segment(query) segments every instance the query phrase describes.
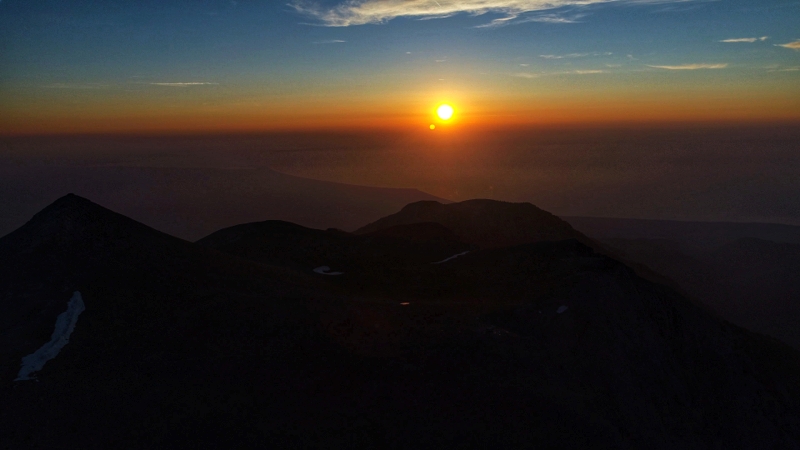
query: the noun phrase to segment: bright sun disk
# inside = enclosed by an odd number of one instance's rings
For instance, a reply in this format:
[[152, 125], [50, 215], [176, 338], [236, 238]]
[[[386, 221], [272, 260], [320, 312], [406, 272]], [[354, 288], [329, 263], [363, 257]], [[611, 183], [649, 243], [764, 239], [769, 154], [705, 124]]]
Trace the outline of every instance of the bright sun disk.
[[453, 116], [454, 110], [452, 106], [445, 104], [438, 106], [437, 113], [438, 117], [443, 120], [448, 120]]

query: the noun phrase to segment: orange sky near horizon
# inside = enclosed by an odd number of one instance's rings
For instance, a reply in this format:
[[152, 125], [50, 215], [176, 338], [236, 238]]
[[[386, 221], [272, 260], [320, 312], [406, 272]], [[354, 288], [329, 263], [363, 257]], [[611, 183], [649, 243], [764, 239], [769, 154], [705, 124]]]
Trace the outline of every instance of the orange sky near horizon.
[[[800, 89], [787, 78], [780, 83], [746, 87], [711, 82], [671, 85], [661, 80], [638, 85], [618, 79], [581, 83], [513, 79], [513, 86], [493, 84], [463, 85], [444, 90], [420, 89], [405, 84], [394, 89], [376, 87], [356, 92], [327, 91], [310, 93], [297, 89], [280, 96], [269, 93], [252, 93], [248, 90], [218, 92], [200, 87], [170, 88], [143, 92], [103, 89], [34, 89], [6, 96], [4, 106], [0, 106], [0, 135], [42, 134], [248, 132], [292, 130], [363, 129], [418, 130], [437, 124], [435, 132], [447, 130], [558, 125], [588, 125], [646, 123], [800, 122]], [[453, 104], [457, 113], [447, 124], [437, 120], [434, 108], [443, 103]]]
[[28, 115], [19, 112], [13, 116], [0, 117], [0, 135], [94, 134], [183, 133], [209, 132], [214, 133], [315, 130], [374, 130], [411, 131], [428, 128], [431, 123], [437, 125], [434, 132], [455, 131], [464, 128], [472, 130], [484, 128], [516, 128], [530, 126], [564, 126], [691, 123], [774, 123], [800, 122], [800, 115], [792, 102], [786, 101], [784, 105], [778, 105], [774, 102], [748, 103], [720, 100], [716, 105], [707, 103], [700, 107], [683, 103], [660, 103], [652, 101], [631, 105], [599, 101], [580, 105], [541, 103], [530, 107], [512, 106], [472, 110], [455, 105], [458, 109], [455, 117], [444, 124], [426, 111], [405, 112], [375, 111], [345, 111], [334, 109], [315, 112], [288, 111], [282, 112], [251, 110], [204, 111], [188, 110], [130, 110], [120, 111], [114, 108], [101, 108], [91, 111], [77, 111], [68, 115], [41, 111]]
[[[438, 133], [487, 128], [620, 124], [800, 122], [800, 51], [794, 7], [779, 0], [761, 0], [759, 8], [733, 8], [725, 2], [700, 2], [677, 9], [685, 0], [657, 2], [560, 0], [552, 2], [511, 2], [526, 11], [509, 10], [505, 2], [460, 1], [415, 10], [416, 2], [336, 0], [328, 3], [331, 15], [316, 16], [272, 2], [214, 2], [188, 11], [169, 2], [124, 2], [108, 9], [82, 1], [54, 3], [0, 1], [0, 135], [122, 133], [225, 133], [294, 130], [425, 130]], [[456, 107], [455, 119], [430, 131], [437, 105], [446, 102]], [[379, 16], [361, 17], [361, 4], [392, 6]], [[572, 7], [583, 10], [586, 15], [571, 16]]]

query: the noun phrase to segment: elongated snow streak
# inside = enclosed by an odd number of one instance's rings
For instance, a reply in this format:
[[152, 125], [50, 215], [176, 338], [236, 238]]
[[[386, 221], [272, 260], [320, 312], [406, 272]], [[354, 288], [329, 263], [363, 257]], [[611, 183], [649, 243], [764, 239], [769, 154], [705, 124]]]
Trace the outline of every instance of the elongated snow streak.
[[459, 257], [467, 254], [470, 251], [466, 251], [461, 253], [460, 253], [447, 258], [441, 261], [430, 263], [433, 264], [441, 264], [449, 261]]
[[312, 270], [316, 273], [324, 275], [341, 275], [344, 273], [342, 272], [330, 272], [330, 269], [331, 270], [329, 266], [321, 266], [314, 269]]
[[82, 299], [80, 292], [76, 291], [68, 303], [66, 311], [60, 314], [57, 318], [54, 331], [50, 341], [45, 344], [35, 352], [23, 358], [21, 368], [15, 381], [19, 381], [35, 379], [32, 374], [42, 369], [46, 362], [56, 357], [62, 348], [69, 342], [69, 338], [75, 327], [79, 316], [85, 309], [85, 305]]
[[563, 305], [561, 306], [560, 306], [556, 312], [559, 314], [561, 314], [567, 311], [569, 306]]

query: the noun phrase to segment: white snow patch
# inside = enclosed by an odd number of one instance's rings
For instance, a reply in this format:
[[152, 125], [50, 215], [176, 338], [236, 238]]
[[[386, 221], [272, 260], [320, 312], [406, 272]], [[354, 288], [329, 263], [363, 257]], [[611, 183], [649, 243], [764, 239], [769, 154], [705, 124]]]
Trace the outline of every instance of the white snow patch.
[[330, 272], [330, 269], [331, 270], [329, 266], [321, 266], [314, 269], [312, 270], [316, 273], [324, 275], [341, 275], [344, 273], [342, 272]]
[[567, 311], [569, 306], [563, 305], [561, 306], [560, 306], [556, 312], [559, 314], [561, 314]]
[[449, 261], [459, 257], [467, 254], [470, 251], [466, 251], [452, 256], [441, 261], [435, 262], [431, 263], [433, 264], [441, 264]]
[[69, 338], [75, 327], [79, 316], [85, 309], [85, 305], [82, 299], [80, 292], [76, 291], [68, 303], [66, 311], [60, 314], [57, 318], [54, 331], [50, 341], [45, 344], [35, 352], [23, 358], [21, 368], [15, 381], [19, 381], [35, 379], [31, 374], [42, 369], [46, 362], [56, 357], [62, 348], [69, 342]]

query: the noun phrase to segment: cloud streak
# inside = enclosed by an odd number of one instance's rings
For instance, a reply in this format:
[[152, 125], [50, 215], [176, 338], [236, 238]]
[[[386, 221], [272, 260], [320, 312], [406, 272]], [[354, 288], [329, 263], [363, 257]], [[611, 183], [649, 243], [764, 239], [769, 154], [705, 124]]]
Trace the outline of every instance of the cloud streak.
[[42, 88], [49, 89], [62, 89], [83, 90], [109, 89], [111, 86], [107, 84], [89, 83], [85, 84], [63, 83], [53, 83], [51, 84], [43, 85]]
[[778, 46], [794, 50], [800, 50], [800, 40], [797, 40], [792, 42], [784, 44], [776, 44], [776, 46]]
[[605, 53], [597, 52], [592, 53], [574, 53], [562, 55], [539, 55], [539, 57], [546, 59], [563, 59], [580, 58], [592, 56], [609, 56], [613, 54], [612, 52], [603, 52]]
[[[527, 15], [522, 17], [518, 14], [511, 14], [504, 17], [498, 18], [484, 24], [476, 26], [476, 28], [491, 28], [500, 27], [512, 24], [516, 24], [532, 22], [563, 24], [567, 24], [578, 23], [580, 18], [584, 17], [586, 15], [580, 14], [567, 17], [563, 15], [548, 13], [544, 14], [541, 13], [537, 14]], [[473, 14], [477, 16], [481, 14]]]
[[672, 70], [692, 70], [715, 69], [723, 69], [728, 67], [727, 63], [723, 64], [696, 64], [674, 65], [648, 65], [648, 67], [663, 69]]
[[462, 13], [478, 16], [489, 13], [504, 15], [480, 27], [504, 26], [508, 24], [535, 21], [541, 22], [572, 23], [580, 16], [570, 18], [555, 14], [534, 14], [544, 11], [565, 7], [574, 7], [608, 3], [629, 4], [656, 3], [679, 3], [693, 0], [458, 0], [346, 0], [333, 7], [325, 7], [313, 0], [291, 0], [289, 5], [302, 14], [313, 17], [328, 26], [341, 27], [369, 24], [385, 23], [393, 19], [402, 17], [421, 19], [443, 18]]
[[766, 41], [768, 38], [768, 36], [762, 36], [764, 37], [756, 38], [737, 38], [727, 39], [719, 41], [719, 42], [728, 43], [753, 43], [759, 41]]
[[346, 43], [346, 41], [345, 40], [341, 40], [335, 39], [333, 40], [328, 40], [314, 41], [313, 44], [331, 44]]
[[571, 70], [573, 71], [551, 72], [546, 72], [536, 73], [524, 72], [512, 73], [511, 76], [519, 78], [531, 79], [538, 78], [542, 76], [567, 75], [586, 75], [603, 74], [608, 72], [604, 70]]
[[186, 87], [195, 86], [214, 85], [218, 85], [218, 83], [204, 82], [151, 82], [150, 85], [172, 87]]

